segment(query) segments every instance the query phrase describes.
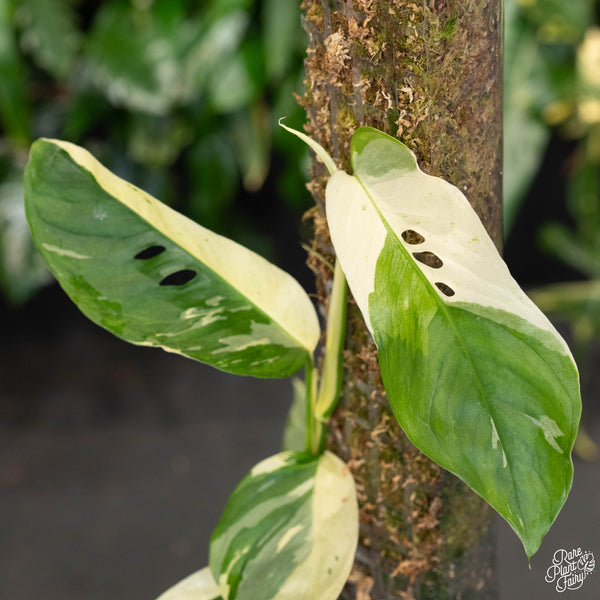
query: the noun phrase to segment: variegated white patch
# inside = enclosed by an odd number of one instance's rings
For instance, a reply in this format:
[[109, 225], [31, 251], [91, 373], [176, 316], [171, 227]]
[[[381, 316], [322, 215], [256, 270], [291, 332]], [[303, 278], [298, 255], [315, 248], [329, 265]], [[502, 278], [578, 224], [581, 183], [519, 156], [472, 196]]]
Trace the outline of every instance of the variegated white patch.
[[296, 280], [280, 269], [248, 249], [201, 226], [155, 199], [144, 191], [116, 176], [102, 165], [86, 150], [71, 143], [52, 139], [52, 143], [66, 151], [77, 163], [89, 172], [106, 192], [138, 214], [150, 224], [216, 273], [277, 323], [311, 354], [319, 340], [320, 330], [318, 320], [312, 302]]
[[67, 257], [81, 260], [90, 259], [92, 256], [84, 255], [68, 249], [58, 247], [54, 245], [46, 243], [42, 243], [42, 247], [49, 252], [63, 256]]
[[203, 569], [194, 573], [181, 581], [161, 595], [157, 600], [222, 600], [217, 586], [208, 567]]
[[256, 598], [263, 600], [297, 600], [312, 598], [323, 600], [337, 600], [351, 569], [358, 538], [358, 511], [354, 481], [345, 464], [329, 451], [321, 456], [289, 451], [270, 457], [255, 467], [234, 492], [211, 541], [211, 568], [224, 600], [248, 600]]

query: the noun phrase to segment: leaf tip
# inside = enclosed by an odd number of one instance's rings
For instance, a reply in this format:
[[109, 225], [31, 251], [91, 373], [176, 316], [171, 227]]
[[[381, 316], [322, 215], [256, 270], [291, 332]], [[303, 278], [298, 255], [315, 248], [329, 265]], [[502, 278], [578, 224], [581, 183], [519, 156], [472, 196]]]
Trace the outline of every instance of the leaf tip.
[[281, 117], [278, 121], [279, 126], [303, 140], [315, 153], [325, 165], [328, 170], [330, 175], [333, 175], [338, 169], [332, 158], [320, 144], [305, 134], [286, 126], [282, 122], [286, 117]]

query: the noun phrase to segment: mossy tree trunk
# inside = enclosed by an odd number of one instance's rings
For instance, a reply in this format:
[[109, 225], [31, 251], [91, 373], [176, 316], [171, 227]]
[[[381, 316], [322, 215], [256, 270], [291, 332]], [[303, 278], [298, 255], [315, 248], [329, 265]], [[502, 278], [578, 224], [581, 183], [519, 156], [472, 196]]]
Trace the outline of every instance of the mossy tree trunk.
[[[304, 26], [310, 38], [306, 61], [306, 93], [301, 101], [309, 114], [308, 133], [328, 150], [342, 168], [349, 171], [349, 141], [356, 126], [370, 125], [396, 136], [415, 151], [422, 168], [428, 173], [443, 177], [464, 191], [498, 246], [501, 239], [501, 113], [502, 0], [303, 0]], [[427, 459], [407, 440], [388, 407], [377, 364], [376, 349], [351, 298], [348, 314], [348, 330], [345, 354], [345, 380], [340, 407], [333, 416], [329, 447], [349, 463], [357, 483], [360, 504], [361, 536], [354, 571], [342, 597], [360, 600], [476, 598], [480, 600], [496, 598], [491, 533], [492, 510], [460, 481]], [[334, 260], [323, 209], [326, 172], [322, 165], [315, 163], [311, 187], [316, 203], [310, 214], [315, 226], [314, 248], [319, 254]], [[317, 277], [317, 288], [323, 311], [326, 315], [331, 269], [314, 255], [308, 260]]]

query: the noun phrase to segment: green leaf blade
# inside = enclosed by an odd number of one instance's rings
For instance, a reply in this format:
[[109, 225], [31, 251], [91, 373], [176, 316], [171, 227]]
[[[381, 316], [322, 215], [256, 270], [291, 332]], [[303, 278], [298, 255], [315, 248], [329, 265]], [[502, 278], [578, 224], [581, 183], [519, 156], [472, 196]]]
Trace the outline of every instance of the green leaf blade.
[[317, 456], [304, 452], [284, 452], [259, 463], [241, 483], [230, 498], [220, 522], [211, 539], [209, 566], [225, 600], [260, 598], [264, 600], [288, 600], [318, 597], [323, 600], [336, 600], [351, 570], [358, 537], [358, 512], [354, 482], [345, 465], [331, 453]]
[[508, 521], [522, 541], [529, 557], [535, 552], [566, 499], [572, 480], [571, 453], [580, 413], [578, 374], [569, 350], [544, 315], [533, 305], [514, 281], [469, 203], [457, 189], [442, 180], [421, 173], [411, 152], [396, 140], [372, 129], [358, 129], [352, 144], [355, 178], [339, 172], [331, 178], [327, 191], [327, 207], [332, 239], [352, 291], [377, 344], [383, 380], [394, 414], [412, 442], [431, 458], [460, 477]]
[[316, 345], [319, 333], [317, 317], [309, 298], [294, 279], [249, 250], [200, 226], [159, 202], [141, 190], [113, 175], [84, 150], [66, 142], [40, 140], [33, 145], [25, 179], [26, 210], [37, 247], [65, 291], [89, 318], [121, 338], [136, 344], [161, 347], [233, 373], [267, 377], [289, 375], [301, 368]]
[[[372, 300], [374, 306], [397, 305], [395, 310], [372, 313], [383, 379], [394, 414], [411, 441], [437, 463], [457, 475], [486, 500], [506, 519], [521, 539], [529, 557], [534, 553], [565, 501], [571, 486], [573, 470], [570, 456], [578, 419], [578, 387], [571, 360], [557, 347], [553, 350], [542, 344], [527, 322], [508, 324], [514, 317], [496, 312], [488, 318], [473, 315], [468, 306], [453, 305], [442, 310], [429, 298], [422, 282], [405, 277], [400, 280], [402, 286], [410, 286], [413, 297], [409, 306], [398, 304], [398, 290], [392, 287], [376, 292]], [[448, 332], [449, 321], [456, 330], [455, 336]], [[569, 389], [565, 390], [562, 381], [571, 381]], [[399, 260], [391, 252], [388, 260]], [[411, 322], [418, 313], [418, 323]]]

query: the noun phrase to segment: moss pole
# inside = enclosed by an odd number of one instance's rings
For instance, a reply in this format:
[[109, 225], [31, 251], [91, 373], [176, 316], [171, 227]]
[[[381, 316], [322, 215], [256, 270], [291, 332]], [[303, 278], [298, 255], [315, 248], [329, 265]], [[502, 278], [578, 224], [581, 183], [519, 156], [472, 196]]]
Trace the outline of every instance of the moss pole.
[[[502, 0], [303, 0], [304, 26], [310, 38], [305, 62], [306, 92], [301, 102], [308, 112], [308, 133], [328, 150], [342, 168], [349, 170], [349, 141], [356, 126], [370, 125], [394, 135], [414, 150], [424, 171], [444, 178], [464, 191], [498, 246], [501, 239], [501, 113]], [[457, 479], [427, 459], [404, 437], [388, 406], [377, 365], [376, 350], [356, 306], [350, 300], [345, 358], [345, 381], [341, 404], [331, 422], [329, 447], [348, 462], [356, 479], [360, 502], [361, 538], [354, 570], [342, 598], [361, 600], [476, 598], [480, 600], [496, 598], [493, 574], [493, 547], [490, 534], [492, 510]], [[315, 222], [314, 253], [308, 261], [316, 275], [319, 298], [326, 313], [332, 271], [317, 256], [334, 259], [323, 210], [326, 169], [315, 162], [311, 188], [316, 204], [307, 216]]]

